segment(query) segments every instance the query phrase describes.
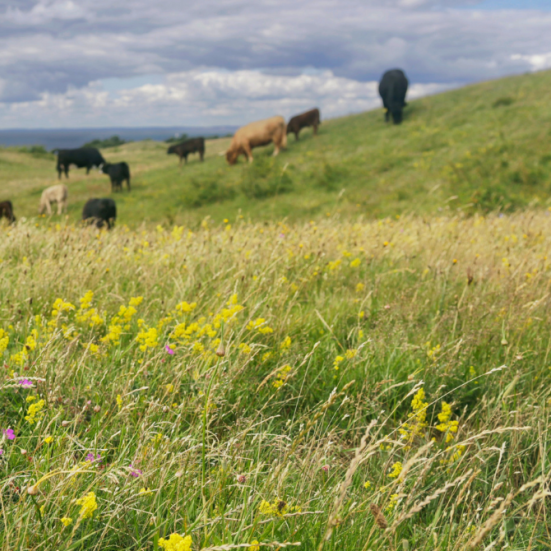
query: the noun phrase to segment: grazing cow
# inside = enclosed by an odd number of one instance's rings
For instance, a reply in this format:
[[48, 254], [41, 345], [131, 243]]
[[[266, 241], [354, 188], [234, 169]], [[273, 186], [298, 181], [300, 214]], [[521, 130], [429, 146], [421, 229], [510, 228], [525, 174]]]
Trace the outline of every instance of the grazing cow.
[[204, 160], [205, 145], [205, 141], [203, 137], [199, 137], [197, 138], [192, 138], [178, 144], [173, 145], [168, 148], [167, 154], [177, 154], [179, 157], [179, 166], [181, 166], [182, 157], [185, 159], [185, 163], [187, 164], [187, 158], [190, 153], [199, 153], [201, 162]]
[[57, 214], [61, 215], [64, 208], [66, 212], [67, 207], [68, 189], [66, 185], [60, 184], [46, 188], [43, 192], [41, 196], [39, 210], [39, 214], [42, 214], [46, 211], [50, 215], [52, 214], [51, 203], [57, 203]]
[[402, 70], [395, 69], [385, 72], [379, 85], [379, 93], [383, 101], [384, 108], [386, 109], [385, 117], [385, 121], [389, 121], [390, 113], [392, 116], [394, 124], [400, 124], [402, 121], [402, 115], [403, 107], [407, 106], [405, 99], [408, 86], [408, 80]]
[[118, 189], [122, 192], [122, 185], [125, 180], [127, 185], [127, 190], [130, 191], [130, 173], [128, 165], [126, 162], [122, 162], [118, 163], [107, 163], [103, 165], [101, 169], [103, 173], [109, 175], [111, 182], [112, 187], [112, 191], [116, 191]]
[[83, 221], [90, 220], [99, 228], [103, 227], [104, 223], [106, 223], [109, 230], [111, 227], [115, 222], [117, 214], [115, 200], [108, 198], [102, 198], [100, 199], [94, 198], [88, 200], [84, 206], [82, 216]]
[[299, 133], [302, 128], [312, 126], [314, 135], [317, 135], [318, 126], [321, 124], [320, 117], [320, 113], [318, 107], [311, 110], [295, 116], [290, 119], [287, 125], [287, 134], [293, 132], [297, 141], [299, 138]]
[[90, 147], [83, 147], [85, 148], [54, 150], [57, 154], [57, 165], [58, 177], [61, 178], [62, 172], [65, 172], [66, 177], [68, 178], [69, 165], [74, 165], [78, 168], [83, 168], [84, 166], [87, 170], [85, 174], [89, 174], [91, 168], [95, 167], [99, 169], [105, 162], [105, 161], [98, 149]]
[[273, 141], [275, 147], [273, 156], [279, 155], [280, 148], [285, 148], [287, 144], [286, 124], [282, 116], [275, 116], [268, 119], [254, 122], [240, 128], [235, 133], [233, 137], [229, 148], [226, 152], [226, 156], [227, 162], [231, 165], [235, 164], [238, 157], [242, 154], [246, 156], [249, 162], [253, 162], [252, 148], [267, 145]]
[[15, 223], [16, 219], [14, 215], [13, 208], [11, 201], [3, 201], [5, 202], [0, 202], [0, 218], [4, 217], [8, 219], [10, 223]]

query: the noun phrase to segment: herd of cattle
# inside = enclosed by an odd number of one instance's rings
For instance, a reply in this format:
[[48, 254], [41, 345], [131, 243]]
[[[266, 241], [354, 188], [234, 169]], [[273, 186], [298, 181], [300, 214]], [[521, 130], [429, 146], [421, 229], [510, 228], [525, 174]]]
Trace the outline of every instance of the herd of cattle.
[[[320, 110], [316, 108], [291, 118], [287, 124], [282, 116], [277, 116], [245, 125], [236, 131], [226, 152], [222, 153], [226, 158], [229, 165], [234, 165], [240, 155], [244, 155], [249, 163], [253, 161], [252, 149], [274, 143], [274, 157], [287, 146], [287, 135], [293, 133], [298, 141], [300, 130], [310, 126], [316, 136], [320, 122]], [[68, 179], [70, 165], [86, 169], [87, 175], [93, 167], [110, 177], [112, 192], [122, 191], [124, 182], [130, 192], [130, 171], [127, 162], [107, 163], [97, 148], [84, 147], [75, 149], [54, 150], [57, 154], [57, 166], [58, 176], [60, 180], [63, 172]], [[408, 81], [403, 71], [398, 68], [385, 72], [379, 84], [379, 91], [385, 110], [385, 119], [388, 123], [391, 115], [395, 125], [401, 123], [403, 108], [407, 105], [405, 99], [408, 86]], [[83, 209], [82, 219], [94, 223], [99, 229], [105, 225], [110, 229], [116, 218], [116, 205], [114, 200], [109, 198], [95, 199], [88, 199]], [[68, 189], [66, 185], [60, 184], [48, 188], [43, 191], [40, 201], [39, 212], [52, 215], [51, 204], [56, 202], [58, 215], [67, 209]], [[205, 150], [205, 139], [199, 136], [168, 147], [167, 154], [178, 154], [180, 167], [183, 158], [186, 164], [189, 154], [198, 153], [203, 162]], [[11, 201], [0, 202], [0, 218], [5, 217], [11, 222], [15, 222], [14, 210]]]

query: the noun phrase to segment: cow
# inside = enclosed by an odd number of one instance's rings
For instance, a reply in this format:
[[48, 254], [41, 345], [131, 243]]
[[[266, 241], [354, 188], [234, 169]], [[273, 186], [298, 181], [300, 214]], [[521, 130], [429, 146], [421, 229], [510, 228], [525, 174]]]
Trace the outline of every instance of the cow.
[[235, 133], [230, 144], [229, 148], [226, 152], [226, 160], [230, 165], [234, 165], [241, 154], [245, 155], [250, 163], [253, 161], [252, 149], [256, 147], [267, 145], [273, 141], [275, 147], [273, 156], [278, 155], [281, 148], [286, 148], [287, 144], [286, 124], [284, 118], [280, 116], [275, 116], [264, 120], [253, 122], [238, 129]]
[[192, 138], [178, 144], [173, 145], [168, 148], [167, 154], [177, 154], [179, 157], [179, 166], [181, 167], [182, 158], [184, 158], [187, 165], [187, 158], [190, 153], [199, 153], [201, 162], [204, 160], [205, 146], [205, 141], [203, 137], [198, 137], [196, 138]]
[[106, 162], [102, 156], [98, 149], [90, 147], [82, 147], [84, 148], [54, 150], [54, 153], [57, 152], [57, 168], [59, 180], [63, 171], [65, 174], [67, 179], [68, 177], [69, 166], [74, 165], [78, 168], [87, 168], [86, 174], [89, 174], [91, 168], [95, 167], [99, 169]]
[[408, 80], [402, 70], [398, 69], [394, 69], [385, 72], [379, 84], [379, 93], [383, 101], [384, 108], [386, 109], [385, 116], [385, 121], [388, 122], [391, 114], [393, 119], [394, 124], [398, 124], [402, 123], [403, 109], [407, 104], [405, 100], [408, 87]]
[[299, 138], [299, 133], [302, 128], [312, 126], [314, 135], [317, 135], [318, 127], [321, 123], [320, 118], [320, 113], [318, 108], [315, 108], [304, 113], [295, 116], [290, 119], [287, 125], [287, 134], [293, 132], [297, 141]]
[[5, 202], [0, 202], [0, 218], [4, 217], [7, 218], [10, 223], [15, 223], [16, 219], [14, 215], [13, 208], [11, 201], [3, 201]]
[[123, 188], [122, 185], [126, 179], [127, 189], [130, 192], [130, 173], [128, 165], [126, 162], [121, 162], [119, 163], [107, 163], [102, 166], [101, 169], [103, 173], [109, 175], [111, 182], [113, 192], [119, 189], [121, 192]]
[[83, 208], [82, 217], [83, 221], [89, 220], [96, 225], [97, 228], [102, 228], [105, 222], [107, 224], [107, 228], [110, 229], [115, 222], [117, 214], [115, 200], [108, 198], [92, 198], [87, 201]]
[[68, 189], [66, 185], [60, 184], [58, 185], [50, 186], [44, 190], [41, 196], [39, 208], [39, 214], [42, 214], [46, 211], [50, 215], [52, 214], [51, 203], [57, 203], [57, 214], [61, 215], [64, 209], [66, 212], [67, 207]]

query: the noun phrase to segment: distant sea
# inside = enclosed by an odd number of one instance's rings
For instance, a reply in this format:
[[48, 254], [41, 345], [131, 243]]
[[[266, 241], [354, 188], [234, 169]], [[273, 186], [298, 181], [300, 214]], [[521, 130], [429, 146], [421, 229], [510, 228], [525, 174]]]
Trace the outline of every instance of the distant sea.
[[208, 137], [217, 135], [222, 136], [233, 133], [237, 128], [233, 126], [215, 126], [213, 127], [166, 127], [120, 128], [116, 127], [108, 128], [55, 129], [0, 129], [0, 146], [22, 146], [41, 145], [47, 150], [67, 148], [77, 148], [95, 139], [105, 139], [115, 135], [126, 141], [139, 141], [147, 139], [162, 141], [174, 136], [178, 136], [184, 133], [191, 137], [200, 136]]

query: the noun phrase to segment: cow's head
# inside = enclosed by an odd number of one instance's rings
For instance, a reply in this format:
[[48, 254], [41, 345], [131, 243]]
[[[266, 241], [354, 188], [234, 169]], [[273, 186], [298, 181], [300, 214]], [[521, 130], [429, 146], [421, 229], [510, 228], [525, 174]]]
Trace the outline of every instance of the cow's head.
[[108, 170], [110, 165], [109, 163], [101, 163], [98, 168], [99, 171], [105, 174], [108, 174]]
[[226, 159], [229, 165], [233, 165], [235, 164], [237, 160], [238, 154], [237, 150], [234, 149], [230, 149], [226, 151]]
[[175, 152], [175, 147], [177, 146], [173, 145], [171, 146], [167, 149], [167, 154], [174, 154]]

